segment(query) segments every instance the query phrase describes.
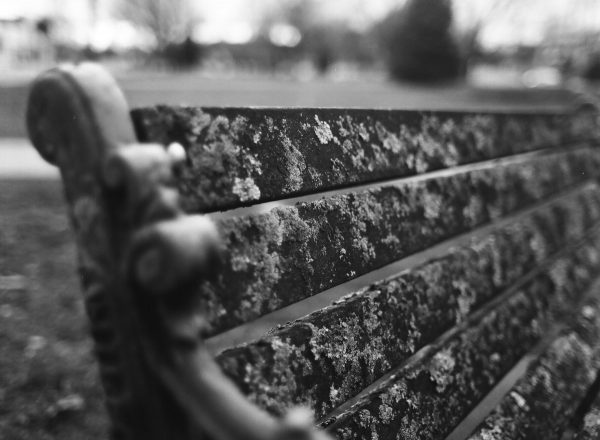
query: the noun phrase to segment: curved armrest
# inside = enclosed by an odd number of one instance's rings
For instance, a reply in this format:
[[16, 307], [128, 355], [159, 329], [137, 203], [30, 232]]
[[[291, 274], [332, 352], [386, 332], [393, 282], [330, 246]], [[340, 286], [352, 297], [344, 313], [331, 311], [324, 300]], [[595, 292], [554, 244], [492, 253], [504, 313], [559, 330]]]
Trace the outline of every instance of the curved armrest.
[[79, 250], [79, 268], [109, 410], [113, 423], [113, 438], [137, 439], [197, 438], [205, 434], [219, 440], [328, 439], [324, 432], [313, 429], [311, 417], [303, 410], [292, 411], [284, 420], [275, 419], [249, 402], [223, 374], [202, 343], [203, 318], [190, 313], [193, 287], [218, 269], [219, 239], [213, 224], [202, 216], [186, 216], [179, 207], [176, 192], [172, 185], [172, 172], [181, 158], [181, 150], [150, 144], [138, 144], [123, 95], [110, 75], [96, 64], [83, 64], [53, 69], [41, 75], [32, 86], [27, 113], [27, 126], [32, 142], [43, 157], [60, 168]]

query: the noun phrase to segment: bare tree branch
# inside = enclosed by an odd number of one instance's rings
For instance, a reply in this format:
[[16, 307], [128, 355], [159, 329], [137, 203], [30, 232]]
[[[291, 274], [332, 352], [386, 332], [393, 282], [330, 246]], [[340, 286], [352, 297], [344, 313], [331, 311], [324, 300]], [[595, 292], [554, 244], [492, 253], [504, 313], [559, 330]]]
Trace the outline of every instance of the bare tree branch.
[[155, 38], [156, 46], [159, 51], [163, 49], [171, 42], [181, 40], [188, 34], [193, 23], [194, 19], [191, 13], [188, 0], [120, 0], [117, 7], [117, 15], [152, 35]]

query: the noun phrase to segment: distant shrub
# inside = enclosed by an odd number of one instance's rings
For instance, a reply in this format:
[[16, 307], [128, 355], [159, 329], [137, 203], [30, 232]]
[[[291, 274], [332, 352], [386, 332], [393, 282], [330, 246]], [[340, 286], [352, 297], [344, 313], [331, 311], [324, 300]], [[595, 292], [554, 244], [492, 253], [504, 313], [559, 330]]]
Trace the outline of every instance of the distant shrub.
[[591, 54], [585, 67], [581, 75], [587, 80], [596, 81], [600, 80], [600, 52], [596, 52]]
[[169, 66], [176, 69], [187, 69], [195, 67], [201, 62], [203, 54], [202, 46], [201, 46], [188, 37], [181, 43], [169, 43], [162, 52], [162, 56]]
[[409, 0], [404, 7], [392, 13], [382, 24], [382, 38], [387, 54], [388, 68], [391, 75], [394, 79], [421, 82], [435, 82], [451, 80], [462, 76], [464, 69], [464, 65], [459, 48], [451, 32], [452, 12], [450, 0]]

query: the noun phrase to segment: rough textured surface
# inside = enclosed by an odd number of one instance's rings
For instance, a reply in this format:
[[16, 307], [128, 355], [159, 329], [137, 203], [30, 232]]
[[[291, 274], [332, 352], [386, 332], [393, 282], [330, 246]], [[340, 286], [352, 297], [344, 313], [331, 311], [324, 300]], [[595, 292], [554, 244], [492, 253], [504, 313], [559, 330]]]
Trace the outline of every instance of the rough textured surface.
[[539, 340], [548, 324], [567, 316], [600, 269], [600, 234], [596, 233], [580, 248], [564, 255], [502, 302], [444, 343], [434, 345], [435, 349], [422, 360], [409, 364], [398, 370], [374, 390], [364, 395], [350, 407], [325, 423], [341, 439], [393, 439], [398, 438], [423, 439], [439, 439], [447, 435], [510, 368]]
[[334, 305], [281, 328], [258, 341], [225, 351], [217, 359], [223, 369], [254, 402], [274, 413], [284, 412], [286, 408], [299, 404], [309, 404], [320, 418], [353, 396], [452, 326], [463, 321], [470, 312], [497, 294], [534, 268], [567, 243], [581, 238], [589, 227], [600, 220], [600, 190], [594, 183], [567, 199], [562, 199], [485, 237], [465, 247], [452, 250], [446, 255], [343, 299]]
[[[182, 414], [151, 370], [142, 352], [145, 346], [141, 340], [130, 280], [124, 272], [126, 248], [134, 229], [140, 227], [139, 221], [148, 219], [147, 210], [151, 200], [137, 198], [135, 194], [121, 193], [122, 197], [111, 197], [101, 177], [108, 159], [119, 146], [131, 145], [136, 140], [133, 127], [128, 118], [128, 108], [116, 82], [100, 66], [84, 63], [76, 66], [62, 66], [43, 73], [31, 84], [26, 121], [31, 141], [43, 158], [57, 165], [60, 169], [78, 249], [78, 268], [90, 327], [100, 368], [100, 376], [107, 395], [106, 404], [112, 423], [110, 436], [115, 439], [130, 440], [142, 438], [152, 440], [169, 437], [182, 438], [187, 427], [182, 422]], [[153, 175], [147, 172], [148, 178], [134, 188], [138, 192], [153, 192], [154, 186], [148, 184]]]
[[[530, 367], [525, 377], [519, 381], [470, 438], [470, 440], [478, 440], [561, 439], [562, 434], [600, 369], [600, 299], [597, 291], [595, 296], [586, 302], [580, 310], [575, 323], [566, 331], [561, 334]], [[598, 439], [599, 429], [597, 408], [586, 417], [584, 430], [592, 437], [579, 436], [578, 438]]]
[[575, 440], [596, 440], [600, 438], [600, 393], [592, 403], [584, 417], [582, 425], [574, 437]]
[[565, 115], [495, 114], [368, 110], [317, 109], [228, 109], [161, 106], [136, 110], [132, 113], [140, 140], [163, 143], [180, 142], [187, 150], [188, 162], [182, 173], [179, 185], [189, 211], [206, 211], [244, 205], [360, 183], [416, 174], [432, 170], [548, 147], [560, 146], [573, 139], [586, 139], [596, 133], [590, 133], [588, 120]]
[[525, 161], [424, 180], [333, 196], [315, 201], [300, 203], [292, 207], [277, 208], [267, 213], [222, 220], [219, 225], [225, 246], [224, 264], [217, 281], [203, 285], [199, 299], [212, 327], [209, 333], [213, 334], [300, 300], [360, 275], [378, 268], [451, 237], [538, 201], [587, 179], [600, 169], [600, 150], [581, 149], [568, 152], [529, 158]]

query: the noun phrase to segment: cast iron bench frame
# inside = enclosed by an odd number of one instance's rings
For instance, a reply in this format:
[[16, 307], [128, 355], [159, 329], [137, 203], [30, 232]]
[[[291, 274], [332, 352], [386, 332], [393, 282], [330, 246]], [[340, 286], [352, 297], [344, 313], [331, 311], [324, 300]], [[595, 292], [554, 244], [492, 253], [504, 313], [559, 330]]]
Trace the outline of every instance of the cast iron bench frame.
[[[329, 434], [312, 428], [311, 415], [301, 409], [291, 411], [285, 418], [275, 418], [248, 401], [223, 373], [206, 348], [201, 336], [209, 323], [192, 308], [195, 285], [218, 274], [221, 245], [215, 226], [204, 216], [186, 215], [180, 207], [174, 181], [185, 165], [185, 158], [177, 145], [167, 148], [157, 144], [139, 144], [124, 97], [110, 76], [98, 66], [86, 64], [52, 70], [39, 77], [32, 87], [26, 122], [32, 142], [44, 158], [60, 168], [79, 250], [79, 269], [113, 429], [113, 438], [136, 439], [199, 438], [203, 432], [216, 439], [257, 439], [329, 438]], [[570, 129], [596, 134], [595, 114], [591, 112], [576, 119]], [[334, 137], [317, 117], [316, 137], [325, 144]], [[240, 201], [251, 203], [253, 195], [251, 191]]]

